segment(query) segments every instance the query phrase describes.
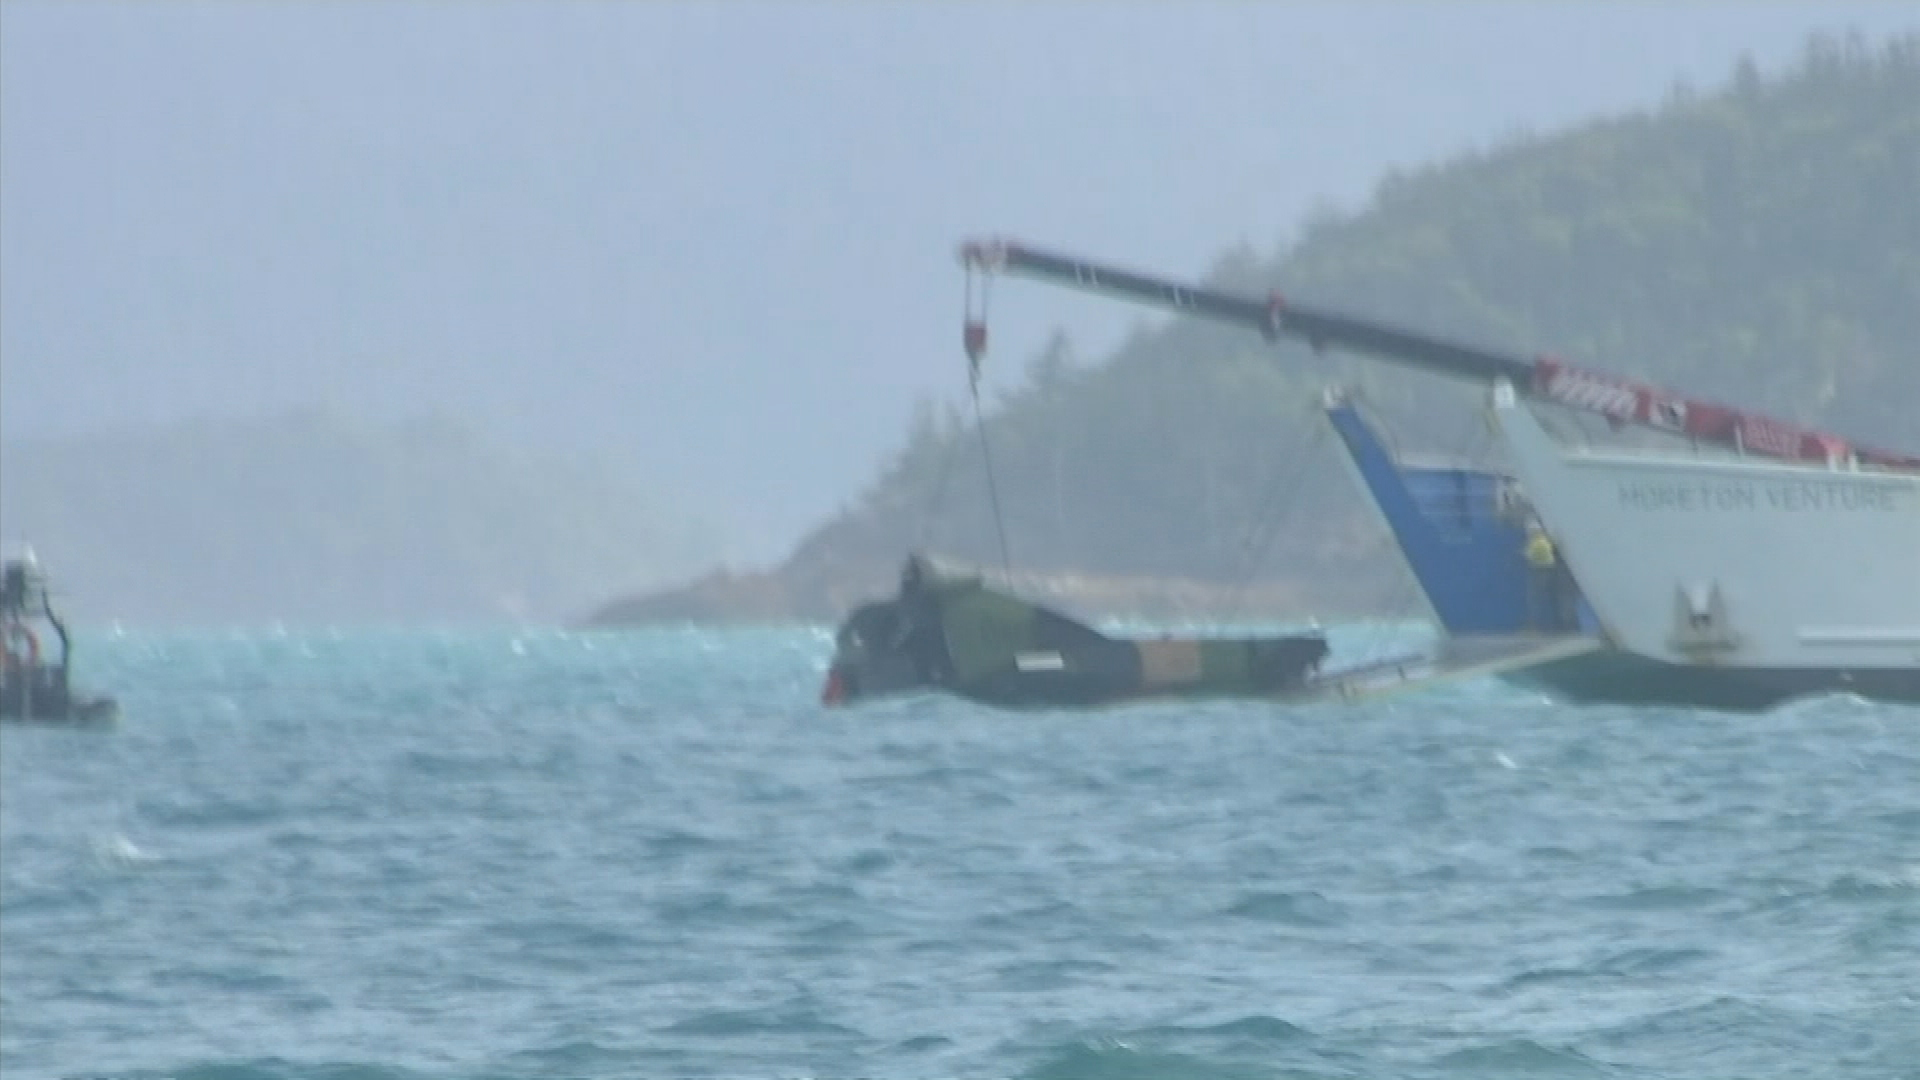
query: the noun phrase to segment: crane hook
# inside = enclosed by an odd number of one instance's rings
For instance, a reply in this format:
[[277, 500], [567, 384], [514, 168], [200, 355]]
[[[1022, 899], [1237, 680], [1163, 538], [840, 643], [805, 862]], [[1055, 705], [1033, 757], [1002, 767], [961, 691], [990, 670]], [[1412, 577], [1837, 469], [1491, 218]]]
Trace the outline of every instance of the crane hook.
[[1277, 342], [1286, 317], [1286, 303], [1279, 291], [1273, 291], [1269, 296], [1265, 320], [1260, 329], [1263, 336], [1269, 343]]
[[984, 321], [976, 318], [968, 318], [963, 328], [963, 343], [970, 362], [977, 370], [981, 359], [985, 356], [987, 344], [987, 328]]
[[966, 268], [966, 290], [963, 329], [963, 344], [969, 363], [970, 380], [977, 385], [982, 361], [987, 351], [988, 335], [986, 318], [991, 278], [983, 270], [979, 290], [977, 307], [975, 302], [974, 265], [970, 260]]

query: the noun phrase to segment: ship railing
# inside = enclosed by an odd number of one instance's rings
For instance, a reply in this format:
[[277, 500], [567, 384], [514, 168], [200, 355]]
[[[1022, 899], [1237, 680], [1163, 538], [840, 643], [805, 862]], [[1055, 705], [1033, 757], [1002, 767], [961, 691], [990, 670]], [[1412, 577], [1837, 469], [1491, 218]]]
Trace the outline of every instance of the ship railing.
[[1695, 439], [1668, 433], [1637, 431], [1638, 440], [1633, 441], [1623, 438], [1597, 438], [1585, 426], [1570, 422], [1553, 422], [1541, 415], [1542, 426], [1567, 452], [1590, 456], [1601, 455], [1618, 458], [1642, 458], [1671, 457], [1681, 453], [1708, 463], [1789, 465], [1808, 470], [1865, 475], [1914, 476], [1914, 470], [1861, 461], [1853, 452], [1829, 457], [1824, 462], [1811, 460], [1788, 461], [1776, 456], [1749, 452], [1737, 442], [1732, 447], [1707, 444]]

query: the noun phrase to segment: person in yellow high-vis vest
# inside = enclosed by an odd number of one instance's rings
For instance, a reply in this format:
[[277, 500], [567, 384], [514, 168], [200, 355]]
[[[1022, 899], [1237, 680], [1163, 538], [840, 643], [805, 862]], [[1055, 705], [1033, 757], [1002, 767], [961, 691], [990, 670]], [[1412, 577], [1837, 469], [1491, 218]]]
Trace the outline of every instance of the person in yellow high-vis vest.
[[1560, 575], [1557, 552], [1551, 539], [1537, 521], [1529, 521], [1524, 551], [1529, 568], [1529, 599], [1530, 621], [1536, 631], [1551, 632], [1563, 629], [1564, 618], [1560, 601]]

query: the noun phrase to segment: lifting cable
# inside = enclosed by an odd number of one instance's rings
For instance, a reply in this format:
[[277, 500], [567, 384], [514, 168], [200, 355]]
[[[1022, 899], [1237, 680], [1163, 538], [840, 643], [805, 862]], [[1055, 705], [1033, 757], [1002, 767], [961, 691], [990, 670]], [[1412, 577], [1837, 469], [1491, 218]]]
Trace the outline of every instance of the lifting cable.
[[1325, 425], [1317, 425], [1295, 455], [1292, 470], [1276, 472], [1261, 500], [1256, 504], [1258, 511], [1241, 546], [1243, 565], [1241, 577], [1230, 594], [1229, 607], [1243, 613], [1248, 594], [1288, 515], [1288, 508], [1298, 496], [1317, 461], [1315, 452], [1325, 434]]
[[963, 343], [968, 360], [969, 382], [976, 429], [981, 450], [990, 503], [1004, 570], [1010, 582], [1012, 575], [1011, 561], [990, 447], [980, 399], [981, 364], [986, 352], [987, 340], [986, 318], [992, 277], [990, 273], [981, 272], [977, 308], [975, 301], [975, 270], [970, 262], [966, 269], [963, 321]]
[[[1422, 587], [1398, 540], [1389, 528], [1387, 534], [1388, 557], [1395, 569], [1395, 582], [1384, 597], [1387, 618], [1410, 617], [1421, 603]], [[1396, 470], [1403, 460], [1394, 429], [1388, 422], [1384, 410], [1377, 408], [1370, 399], [1357, 394], [1355, 401], [1373, 422], [1375, 430], [1381, 432]], [[1376, 659], [1387, 650], [1378, 647], [1380, 634], [1376, 633], [1373, 642], [1374, 648], [1366, 659]], [[1366, 491], [1362, 497], [1372, 501], [1373, 495]], [[1436, 624], [1435, 629], [1445, 636], [1445, 629]]]
[[941, 438], [940, 466], [931, 494], [921, 515], [915, 543], [916, 550], [925, 550], [932, 539], [933, 527], [938, 515], [942, 512], [945, 494], [952, 471], [953, 460], [957, 456], [955, 444], [950, 439]]
[[[1419, 605], [1421, 587], [1396, 539], [1389, 533], [1388, 538], [1394, 564], [1398, 570], [1397, 583], [1385, 597], [1389, 616], [1409, 614]], [[1492, 434], [1477, 418], [1470, 418], [1467, 428], [1453, 443], [1454, 459], [1460, 468], [1477, 465], [1485, 458]], [[1392, 431], [1383, 412], [1362, 396], [1356, 395], [1354, 400], [1369, 413], [1376, 429], [1391, 441]], [[1442, 638], [1449, 636], [1446, 628], [1434, 621], [1430, 628]], [[1396, 463], [1401, 459], [1396, 449], [1392, 455]], [[1377, 658], [1377, 653], [1368, 659]]]

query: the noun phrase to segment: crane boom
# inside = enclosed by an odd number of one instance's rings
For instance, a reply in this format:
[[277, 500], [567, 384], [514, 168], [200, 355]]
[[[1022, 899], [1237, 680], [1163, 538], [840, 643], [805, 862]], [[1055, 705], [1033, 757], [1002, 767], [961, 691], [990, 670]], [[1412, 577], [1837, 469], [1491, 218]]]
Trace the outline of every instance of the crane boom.
[[[1582, 368], [1550, 355], [1530, 358], [1442, 340], [1372, 320], [1290, 305], [1277, 292], [1262, 299], [1166, 280], [1153, 275], [1037, 249], [1004, 238], [963, 243], [960, 258], [969, 271], [1016, 274], [1245, 326], [1273, 341], [1285, 336], [1306, 341], [1315, 348], [1347, 348], [1438, 373], [1481, 381], [1509, 380], [1522, 395], [1606, 416], [1611, 420], [1662, 430], [1759, 455], [1793, 461], [1844, 462], [1850, 458], [1865, 465], [1920, 470], [1920, 458], [1854, 445], [1849, 440], [1734, 408], [1677, 396], [1645, 383]], [[985, 346], [985, 324], [970, 319], [965, 339], [969, 353], [976, 361]]]

